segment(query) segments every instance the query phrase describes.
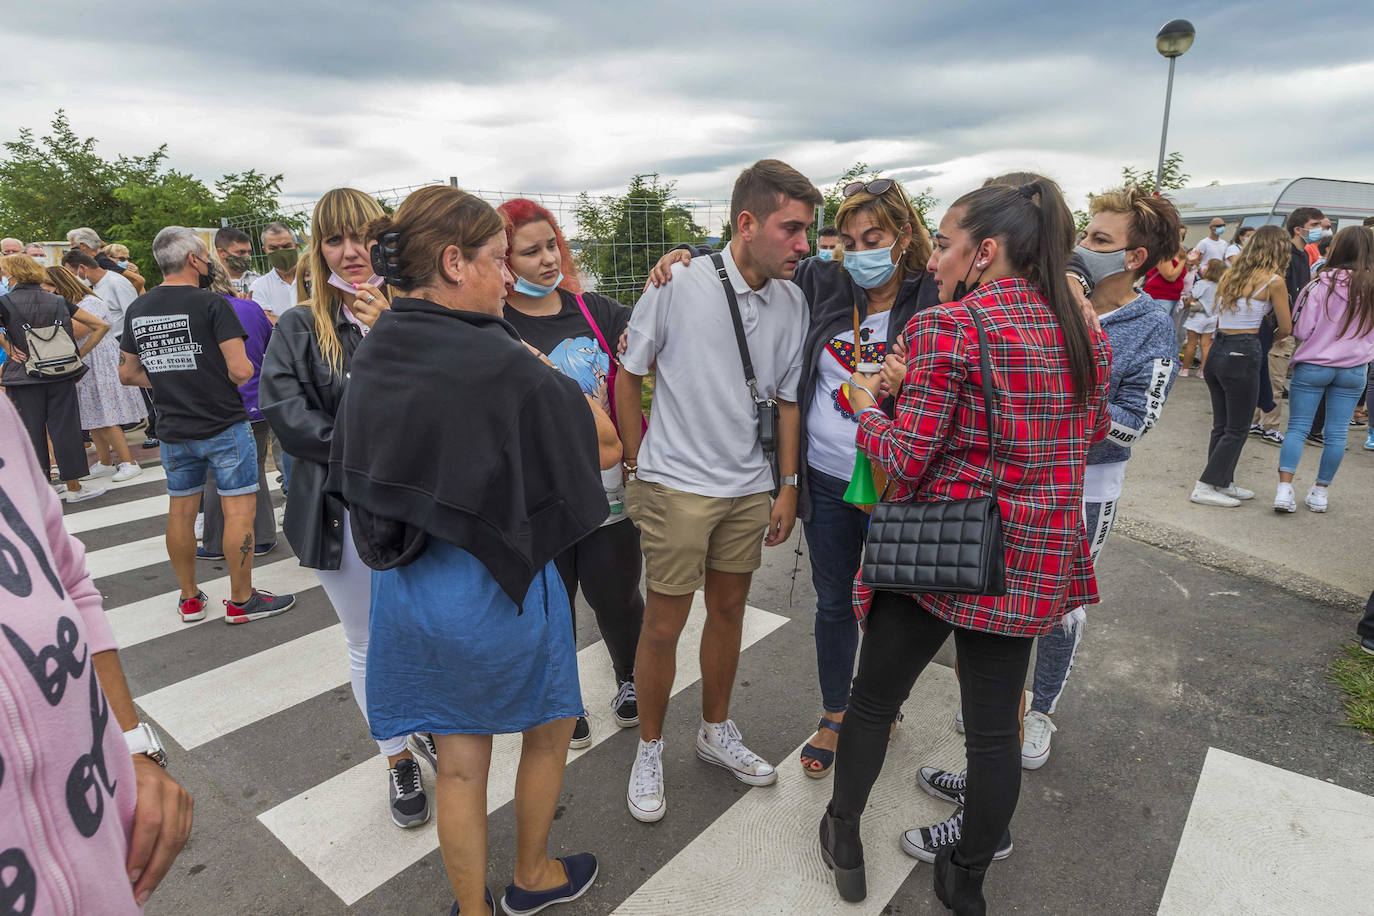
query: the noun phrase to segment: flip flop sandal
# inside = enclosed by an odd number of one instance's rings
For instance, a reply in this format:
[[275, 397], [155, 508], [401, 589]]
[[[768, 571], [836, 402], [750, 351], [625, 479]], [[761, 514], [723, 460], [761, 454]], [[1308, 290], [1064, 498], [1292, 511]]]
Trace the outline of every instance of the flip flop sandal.
[[[801, 752], [801, 759], [809, 758], [821, 764], [821, 769], [813, 770], [803, 762], [802, 769], [805, 774], [812, 778], [821, 778], [827, 776], [833, 767], [835, 755], [833, 750], [818, 748], [807, 741]], [[838, 734], [842, 724], [823, 717], [818, 724], [818, 729], [830, 729]]]

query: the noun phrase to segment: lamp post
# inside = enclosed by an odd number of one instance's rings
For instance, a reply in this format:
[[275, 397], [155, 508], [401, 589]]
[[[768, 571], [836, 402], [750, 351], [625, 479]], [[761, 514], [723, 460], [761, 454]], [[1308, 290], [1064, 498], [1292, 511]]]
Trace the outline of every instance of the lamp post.
[[1169, 59], [1169, 70], [1159, 156], [1156, 177], [1156, 193], [1160, 193], [1166, 150], [1167, 136], [1175, 63], [1176, 59], [1190, 49], [1195, 37], [1195, 28], [1188, 20], [1177, 19], [1169, 22], [1160, 28], [1156, 37], [1156, 48], [1161, 55]]

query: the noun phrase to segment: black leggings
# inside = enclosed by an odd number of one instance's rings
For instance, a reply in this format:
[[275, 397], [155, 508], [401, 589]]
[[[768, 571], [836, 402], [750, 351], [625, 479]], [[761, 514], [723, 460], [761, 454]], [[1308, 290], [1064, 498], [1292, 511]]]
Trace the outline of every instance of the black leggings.
[[891, 725], [917, 679], [952, 631], [955, 638], [965, 730], [968, 781], [962, 836], [957, 848], [958, 864], [986, 868], [1010, 822], [1018, 800], [1021, 776], [1020, 703], [1034, 639], [957, 628], [921, 608], [914, 599], [888, 592], [878, 592], [870, 612], [849, 703], [838, 741], [831, 811], [838, 816], [858, 822], [885, 759]]
[[636, 651], [644, 614], [644, 598], [640, 588], [642, 561], [639, 532], [632, 522], [625, 520], [601, 527], [555, 558], [555, 564], [574, 609], [574, 631], [576, 630], [575, 601], [578, 585], [582, 588], [585, 599], [594, 611], [599, 629], [606, 644], [618, 681], [633, 680]]

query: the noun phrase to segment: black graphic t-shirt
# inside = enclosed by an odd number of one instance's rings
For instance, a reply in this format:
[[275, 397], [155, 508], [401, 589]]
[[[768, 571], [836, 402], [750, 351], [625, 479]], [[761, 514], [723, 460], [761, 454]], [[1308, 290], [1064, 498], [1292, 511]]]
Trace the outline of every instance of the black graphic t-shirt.
[[[507, 305], [504, 310], [504, 317], [515, 329], [522, 339], [549, 357], [562, 372], [579, 383], [585, 393], [598, 399], [609, 413], [606, 380], [611, 358], [600, 348], [595, 334], [583, 315], [574, 294], [558, 289], [562, 307], [558, 314], [547, 316], [528, 316]], [[629, 321], [630, 308], [598, 293], [583, 293], [583, 300], [610, 348], [614, 350]]]
[[158, 286], [138, 298], [125, 311], [125, 330], [120, 343], [122, 351], [138, 355], [151, 381], [159, 438], [175, 443], [207, 439], [248, 418], [238, 390], [230, 378], [219, 344], [247, 336], [232, 307], [223, 297], [208, 291], [186, 286]]

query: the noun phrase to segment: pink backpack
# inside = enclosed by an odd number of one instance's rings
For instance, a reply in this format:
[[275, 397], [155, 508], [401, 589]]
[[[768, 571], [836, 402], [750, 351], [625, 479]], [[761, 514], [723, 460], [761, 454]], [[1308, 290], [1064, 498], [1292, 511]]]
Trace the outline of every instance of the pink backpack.
[[[591, 314], [585, 302], [582, 294], [578, 293], [575, 297], [582, 314], [594, 333], [600, 346], [609, 357], [609, 366], [607, 376], [607, 384], [608, 398], [611, 414], [611, 419], [618, 431], [618, 419], [616, 407], [615, 382], [619, 371], [619, 361], [615, 350], [611, 348]], [[643, 424], [641, 435], [647, 430], [647, 419]]]

